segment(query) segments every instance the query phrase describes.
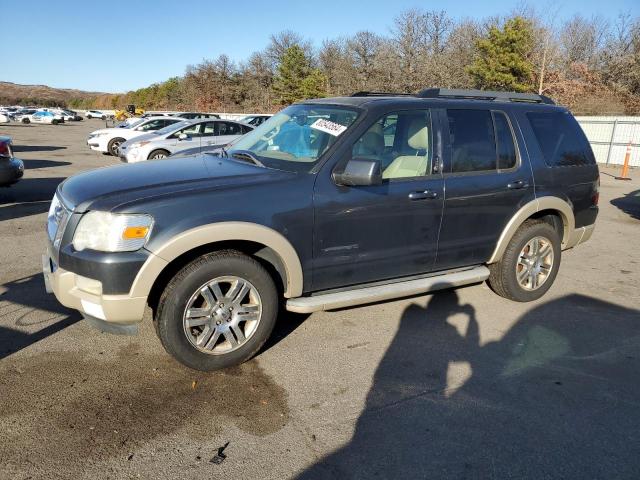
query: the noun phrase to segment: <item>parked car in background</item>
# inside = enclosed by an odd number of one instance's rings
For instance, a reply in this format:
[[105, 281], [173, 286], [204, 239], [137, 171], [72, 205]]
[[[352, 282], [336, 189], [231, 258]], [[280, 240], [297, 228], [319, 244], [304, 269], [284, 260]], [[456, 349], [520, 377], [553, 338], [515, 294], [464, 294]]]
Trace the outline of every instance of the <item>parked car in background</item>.
[[100, 111], [96, 110], [89, 110], [85, 113], [85, 117], [89, 119], [94, 118], [99, 118], [103, 120], [107, 118], [106, 114]]
[[[28, 117], [33, 114], [37, 111], [37, 109], [23, 108], [24, 109], [17, 110], [13, 115], [15, 121], [22, 122], [23, 118]], [[22, 123], [30, 123], [30, 118], [29, 121]]]
[[219, 115], [210, 113], [192, 112], [184, 112], [180, 113], [177, 113], [172, 116], [187, 119], [220, 119]]
[[12, 141], [11, 137], [5, 136], [0, 136], [0, 187], [7, 187], [17, 182], [22, 178], [24, 171], [24, 165], [22, 161], [13, 157], [13, 153], [11, 147]]
[[52, 124], [54, 125], [64, 123], [64, 119], [62, 116], [49, 111], [38, 110], [32, 114], [28, 115], [22, 116], [20, 121], [25, 124], [32, 123]]
[[174, 124], [181, 123], [181, 118], [164, 117], [153, 117], [145, 119], [138, 119], [139, 121], [131, 124], [129, 128], [119, 128], [117, 127], [100, 129], [90, 133], [86, 142], [92, 150], [97, 151], [115, 156], [118, 156], [118, 148], [124, 142], [149, 132], [161, 129]]
[[258, 115], [250, 115], [242, 118], [238, 121], [255, 127], [259, 126], [270, 118], [272, 117], [272, 115], [264, 114]]
[[11, 122], [11, 118], [9, 112], [0, 112], [0, 124], [5, 123], [9, 123]]
[[[224, 151], [230, 148], [242, 138], [242, 136], [239, 136], [234, 139], [228, 142], [223, 144], [205, 145], [201, 147], [190, 148], [182, 150], [179, 150], [171, 154], [170, 157], [184, 156], [188, 156], [202, 154], [211, 154], [221, 156], [225, 155]], [[246, 125], [249, 127], [253, 130], [253, 127]]]
[[167, 157], [176, 152], [184, 150], [200, 150], [226, 144], [250, 131], [252, 127], [238, 122], [225, 120], [185, 120], [179, 123], [120, 144], [119, 155], [123, 162], [133, 163], [151, 159], [158, 159]]

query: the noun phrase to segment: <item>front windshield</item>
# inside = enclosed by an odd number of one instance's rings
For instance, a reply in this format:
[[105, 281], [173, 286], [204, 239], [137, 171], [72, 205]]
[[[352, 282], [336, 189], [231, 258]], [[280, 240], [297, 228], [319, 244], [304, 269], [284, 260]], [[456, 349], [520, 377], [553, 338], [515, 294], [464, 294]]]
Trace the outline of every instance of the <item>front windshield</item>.
[[355, 120], [358, 116], [357, 110], [342, 106], [301, 104], [290, 106], [275, 115], [258, 127], [240, 138], [230, 151], [230, 155], [239, 150], [247, 150], [254, 154], [265, 166], [284, 170], [304, 172], [310, 171], [320, 157]]
[[161, 129], [151, 132], [149, 132], [157, 135], [161, 135], [171, 133], [176, 130], [178, 130], [187, 126], [191, 124], [193, 122], [189, 121], [180, 121], [182, 122], [173, 123]]

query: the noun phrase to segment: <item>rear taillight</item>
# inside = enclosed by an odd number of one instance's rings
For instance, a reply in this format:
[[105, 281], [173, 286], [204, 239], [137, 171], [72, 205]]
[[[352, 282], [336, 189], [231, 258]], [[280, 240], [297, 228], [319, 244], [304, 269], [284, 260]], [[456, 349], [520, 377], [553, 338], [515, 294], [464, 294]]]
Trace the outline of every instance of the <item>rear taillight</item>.
[[9, 146], [8, 142], [0, 142], [0, 156], [10, 156], [9, 147]]
[[595, 190], [592, 196], [592, 205], [597, 207], [599, 200], [600, 178], [600, 176], [598, 176], [595, 188]]

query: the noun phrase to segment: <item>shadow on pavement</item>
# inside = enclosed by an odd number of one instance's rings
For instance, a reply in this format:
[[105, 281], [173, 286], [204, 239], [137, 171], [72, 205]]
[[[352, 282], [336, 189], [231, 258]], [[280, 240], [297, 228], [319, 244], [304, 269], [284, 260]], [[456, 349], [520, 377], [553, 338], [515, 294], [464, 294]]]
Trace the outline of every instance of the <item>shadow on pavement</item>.
[[31, 170], [45, 168], [51, 168], [63, 166], [71, 165], [71, 162], [64, 161], [46, 160], [33, 160], [21, 158], [23, 160], [26, 170]]
[[52, 198], [58, 185], [66, 178], [59, 177], [57, 178], [24, 178], [12, 187], [0, 189], [0, 221], [9, 220], [37, 214], [47, 212]]
[[[582, 295], [571, 295], [536, 305], [516, 322], [499, 341], [481, 343], [474, 308], [470, 305], [461, 305], [456, 292], [452, 290], [433, 295], [426, 308], [413, 304], [404, 311], [397, 333], [376, 371], [363, 411], [358, 419], [352, 439], [346, 446], [323, 458], [298, 477], [303, 479], [334, 478], [348, 479], [396, 478], [637, 478], [640, 471], [640, 412], [638, 372], [640, 365], [640, 312]], [[466, 327], [456, 328], [449, 320], [455, 315], [457, 324], [466, 317]]]
[[[46, 295], [43, 276], [39, 274], [11, 282], [3, 285], [3, 292], [0, 296], [0, 317], [11, 315], [17, 317], [12, 326], [0, 325], [0, 359], [19, 351], [77, 322], [82, 318], [79, 313], [68, 309], [59, 304], [53, 295]], [[50, 325], [31, 333], [24, 331], [44, 322]], [[39, 318], [35, 323], [31, 318]], [[37, 311], [37, 316], [32, 314]]]
[[15, 153], [22, 152], [43, 152], [61, 150], [65, 149], [68, 147], [58, 146], [52, 146], [22, 145], [12, 145], [12, 149]]
[[618, 208], [631, 217], [637, 220], [640, 220], [640, 190], [636, 190], [634, 191], [612, 200], [610, 203]]

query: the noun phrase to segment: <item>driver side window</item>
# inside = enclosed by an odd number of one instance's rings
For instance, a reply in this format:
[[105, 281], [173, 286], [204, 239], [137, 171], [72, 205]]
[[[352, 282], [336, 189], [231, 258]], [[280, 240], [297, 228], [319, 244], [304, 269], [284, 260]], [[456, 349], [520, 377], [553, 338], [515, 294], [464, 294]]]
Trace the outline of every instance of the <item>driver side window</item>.
[[431, 119], [429, 110], [413, 110], [387, 114], [375, 122], [355, 143], [352, 150], [352, 158], [365, 158], [371, 160], [377, 160], [381, 163], [382, 177], [386, 180], [421, 177], [431, 174], [431, 152], [432, 148], [431, 135]]

